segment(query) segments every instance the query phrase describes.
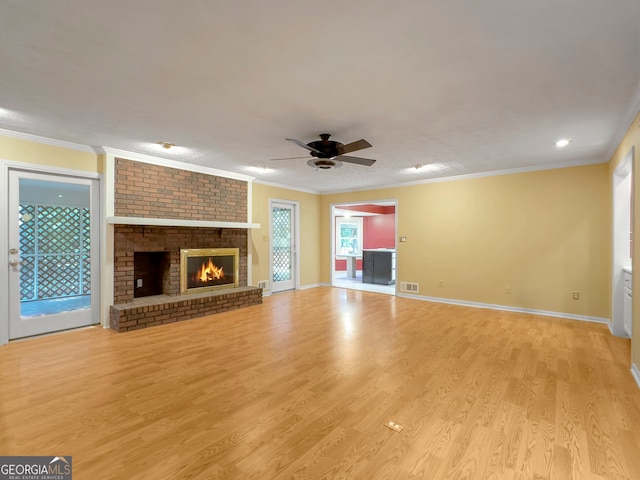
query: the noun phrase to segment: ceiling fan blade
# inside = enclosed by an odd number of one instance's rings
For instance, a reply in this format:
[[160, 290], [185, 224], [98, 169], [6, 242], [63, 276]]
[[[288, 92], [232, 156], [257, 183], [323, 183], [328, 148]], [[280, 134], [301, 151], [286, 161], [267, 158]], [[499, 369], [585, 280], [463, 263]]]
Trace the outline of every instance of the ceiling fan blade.
[[308, 155], [305, 156], [291, 157], [269, 159], [269, 161], [291, 160], [298, 159], [308, 159], [311, 157]]
[[373, 147], [367, 140], [362, 139], [338, 147], [338, 151], [340, 155], [363, 149]]
[[366, 166], [370, 166], [374, 164], [377, 160], [358, 157], [340, 155], [336, 157], [335, 156], [335, 160], [340, 160], [338, 161], [356, 164]]
[[286, 138], [286, 140], [296, 144], [302, 147], [303, 148], [316, 153], [321, 154], [323, 153], [318, 150], [314, 148], [309, 146], [303, 142], [295, 139], [292, 139]]

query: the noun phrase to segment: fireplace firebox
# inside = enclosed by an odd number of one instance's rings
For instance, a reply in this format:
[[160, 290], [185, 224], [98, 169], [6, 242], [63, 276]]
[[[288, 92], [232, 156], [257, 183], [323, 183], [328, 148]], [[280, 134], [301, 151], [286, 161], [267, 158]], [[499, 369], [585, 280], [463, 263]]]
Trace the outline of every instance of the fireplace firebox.
[[180, 249], [180, 293], [195, 293], [213, 290], [239, 287], [239, 248], [209, 248], [207, 249]]

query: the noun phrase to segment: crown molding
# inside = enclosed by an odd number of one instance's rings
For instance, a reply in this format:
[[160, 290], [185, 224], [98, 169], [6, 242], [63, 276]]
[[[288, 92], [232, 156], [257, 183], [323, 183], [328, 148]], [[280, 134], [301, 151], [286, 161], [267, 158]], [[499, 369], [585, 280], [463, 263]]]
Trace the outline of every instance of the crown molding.
[[63, 148], [89, 153], [95, 153], [93, 148], [89, 146], [39, 136], [25, 133], [8, 130], [4, 129], [0, 129], [0, 135], [34, 142], [48, 145]]
[[404, 182], [392, 184], [386, 184], [375, 186], [370, 186], [357, 189], [350, 189], [322, 192], [322, 195], [345, 193], [393, 188], [398, 188], [425, 184], [449, 182], [453, 181], [505, 175], [515, 174], [575, 167], [606, 163], [606, 160], [592, 159], [588, 161], [555, 163], [551, 164], [491, 171], [448, 176], [421, 180]]
[[172, 168], [200, 173], [249, 182], [253, 182], [256, 177], [212, 168], [163, 158], [154, 156], [101, 146], [95, 146], [92, 151], [99, 155], [109, 155], [115, 157]]
[[615, 130], [614, 135], [607, 151], [605, 161], [609, 162], [613, 156], [636, 117], [640, 112], [640, 82], [639, 82], [625, 114]]

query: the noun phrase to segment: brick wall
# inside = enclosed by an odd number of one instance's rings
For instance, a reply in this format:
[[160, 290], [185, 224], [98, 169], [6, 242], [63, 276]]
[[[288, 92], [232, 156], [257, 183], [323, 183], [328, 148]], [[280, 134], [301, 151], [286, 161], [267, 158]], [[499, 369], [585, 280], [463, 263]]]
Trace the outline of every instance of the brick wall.
[[114, 304], [122, 304], [134, 301], [134, 252], [167, 252], [169, 259], [169, 270], [168, 280], [164, 282], [164, 294], [173, 295], [179, 294], [180, 286], [180, 249], [191, 248], [239, 248], [239, 286], [247, 286], [247, 253], [248, 234], [246, 229], [182, 227], [140, 226], [114, 225]]
[[156, 165], [116, 158], [115, 163], [115, 216], [218, 221], [247, 222], [247, 210], [248, 186], [246, 181], [232, 179]]

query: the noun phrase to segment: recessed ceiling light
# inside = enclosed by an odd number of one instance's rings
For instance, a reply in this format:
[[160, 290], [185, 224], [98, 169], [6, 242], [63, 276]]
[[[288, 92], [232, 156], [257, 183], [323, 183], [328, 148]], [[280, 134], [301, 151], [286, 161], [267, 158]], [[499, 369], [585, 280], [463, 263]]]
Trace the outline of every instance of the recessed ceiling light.
[[170, 142], [164, 141], [160, 141], [162, 142], [156, 142], [164, 148], [167, 149], [169, 149], [175, 146], [176, 145]]
[[426, 172], [440, 170], [444, 169], [444, 165], [439, 163], [434, 163], [432, 164], [417, 164], [409, 168], [405, 169], [405, 172], [410, 173]]
[[573, 140], [564, 138], [559, 140], [555, 143], [556, 147], [561, 148], [568, 146], [571, 142]]
[[267, 165], [259, 165], [257, 166], [252, 166], [246, 167], [246, 169], [253, 172], [262, 173], [271, 173], [275, 170]]

